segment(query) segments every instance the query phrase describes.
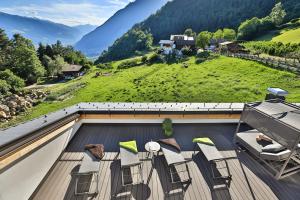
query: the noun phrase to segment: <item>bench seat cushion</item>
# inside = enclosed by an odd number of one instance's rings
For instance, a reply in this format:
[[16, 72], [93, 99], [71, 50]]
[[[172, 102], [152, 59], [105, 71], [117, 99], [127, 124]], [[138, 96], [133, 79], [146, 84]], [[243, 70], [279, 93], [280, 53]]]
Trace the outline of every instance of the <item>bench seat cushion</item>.
[[[262, 142], [257, 142], [256, 139], [257, 135], [261, 133], [258, 130], [254, 129], [246, 131], [237, 133], [236, 138], [236, 142], [243, 146], [244, 147], [249, 151], [256, 156], [266, 160], [280, 161], [285, 159], [289, 156], [290, 150], [285, 150], [275, 153], [263, 152], [262, 149], [265, 146], [269, 144]], [[273, 144], [278, 144], [277, 142], [273, 141]]]

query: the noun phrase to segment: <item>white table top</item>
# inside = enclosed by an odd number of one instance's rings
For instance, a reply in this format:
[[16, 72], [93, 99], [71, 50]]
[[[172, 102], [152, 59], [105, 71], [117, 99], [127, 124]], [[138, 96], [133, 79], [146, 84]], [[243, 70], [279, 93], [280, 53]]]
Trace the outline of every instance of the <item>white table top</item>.
[[146, 151], [151, 152], [158, 152], [160, 150], [160, 146], [159, 143], [152, 141], [148, 142], [145, 144], [145, 147]]

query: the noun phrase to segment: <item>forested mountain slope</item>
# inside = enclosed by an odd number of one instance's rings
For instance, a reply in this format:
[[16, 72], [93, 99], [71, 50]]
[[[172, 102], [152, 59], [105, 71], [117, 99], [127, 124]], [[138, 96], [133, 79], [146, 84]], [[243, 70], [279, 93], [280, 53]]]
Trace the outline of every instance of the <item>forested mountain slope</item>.
[[127, 31], [135, 24], [145, 19], [155, 12], [169, 0], [136, 0], [136, 1], [129, 3], [125, 8], [120, 10], [111, 17], [105, 23], [83, 37], [75, 46], [79, 50], [80, 50], [87, 55], [92, 56], [98, 55], [110, 45], [119, 37], [121, 36]]
[[163, 38], [168, 38], [170, 34], [183, 33], [185, 29], [190, 28], [197, 32], [204, 31], [202, 30], [214, 31], [219, 28], [229, 27], [230, 28], [237, 28], [240, 24], [240, 23], [249, 18], [255, 17], [262, 17], [268, 14], [275, 4], [276, 0], [183, 0], [174, 0], [169, 2], [160, 10], [156, 14], [151, 16], [141, 23], [135, 26], [144, 30], [148, 30], [152, 33], [155, 42]]

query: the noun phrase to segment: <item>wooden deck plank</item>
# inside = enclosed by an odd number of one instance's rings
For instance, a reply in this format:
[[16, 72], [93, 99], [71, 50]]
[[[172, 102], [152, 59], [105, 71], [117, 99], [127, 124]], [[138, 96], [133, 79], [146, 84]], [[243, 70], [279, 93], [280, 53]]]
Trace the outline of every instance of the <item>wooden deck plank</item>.
[[[184, 157], [194, 159], [188, 164], [193, 181], [183, 193], [182, 188], [180, 184], [170, 184], [170, 175], [163, 154], [155, 157], [153, 166], [144, 149], [145, 143], [151, 140], [157, 140], [164, 137], [160, 125], [150, 124], [145, 125], [141, 124], [113, 124], [101, 125], [93, 124], [82, 126], [52, 170], [47, 178], [40, 186], [32, 199], [64, 199], [62, 200], [77, 199], [79, 200], [91, 198], [76, 197], [74, 194], [74, 187], [75, 181], [70, 175], [73, 171], [77, 171], [82, 158], [85, 144], [94, 143], [104, 143], [106, 154], [104, 158], [101, 162], [99, 173], [99, 193], [94, 199], [98, 200], [109, 199], [152, 199], [156, 200], [163, 199], [173, 200], [182, 199], [201, 199], [205, 200], [216, 199], [242, 199], [249, 200], [288, 199], [292, 200], [297, 199], [297, 195], [300, 195], [300, 175], [297, 174], [291, 178], [278, 181], [268, 174], [264, 168], [255, 160], [249, 155], [244, 152], [237, 152], [232, 142], [235, 125], [182, 124], [174, 126], [174, 136], [181, 147]], [[213, 188], [214, 183], [210, 175], [210, 169], [201, 152], [193, 156], [193, 149], [192, 138], [210, 136], [223, 156], [227, 158], [232, 175], [232, 180], [230, 188], [215, 190]], [[117, 155], [119, 151], [118, 142], [121, 141], [133, 140], [137, 141], [140, 159], [143, 160], [143, 174], [145, 184], [131, 186], [127, 188], [126, 195], [120, 195], [115, 198], [114, 196], [121, 187], [121, 182], [120, 161]], [[164, 194], [167, 192], [171, 193], [168, 195]]]

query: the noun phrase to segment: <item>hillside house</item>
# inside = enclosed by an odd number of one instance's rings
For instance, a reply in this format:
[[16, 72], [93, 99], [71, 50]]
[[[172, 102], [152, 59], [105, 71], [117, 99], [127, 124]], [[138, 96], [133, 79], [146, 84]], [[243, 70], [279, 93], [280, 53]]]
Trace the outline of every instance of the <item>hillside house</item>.
[[186, 35], [171, 35], [170, 38], [170, 40], [174, 41], [175, 47], [176, 49], [180, 50], [184, 47], [186, 46], [194, 49], [196, 46], [195, 38], [194, 37], [190, 37]]
[[219, 47], [220, 51], [234, 53], [247, 53], [247, 52], [242, 45], [241, 46], [238, 42], [234, 41], [227, 41], [225, 42], [219, 43]]
[[159, 44], [164, 54], [169, 54], [173, 52], [175, 50], [180, 51], [183, 47], [187, 47], [186, 46], [191, 48], [194, 49], [196, 48], [196, 44], [195, 39], [194, 37], [190, 37], [186, 35], [171, 35], [170, 38], [170, 40], [160, 40]]
[[172, 53], [172, 52], [175, 47], [174, 41], [170, 40], [162, 40], [158, 43], [160, 44], [160, 48], [161, 48], [164, 54], [168, 54]]
[[83, 72], [83, 66], [79, 65], [74, 65], [68, 64], [63, 67], [62, 72], [64, 79], [72, 79], [80, 76]]

